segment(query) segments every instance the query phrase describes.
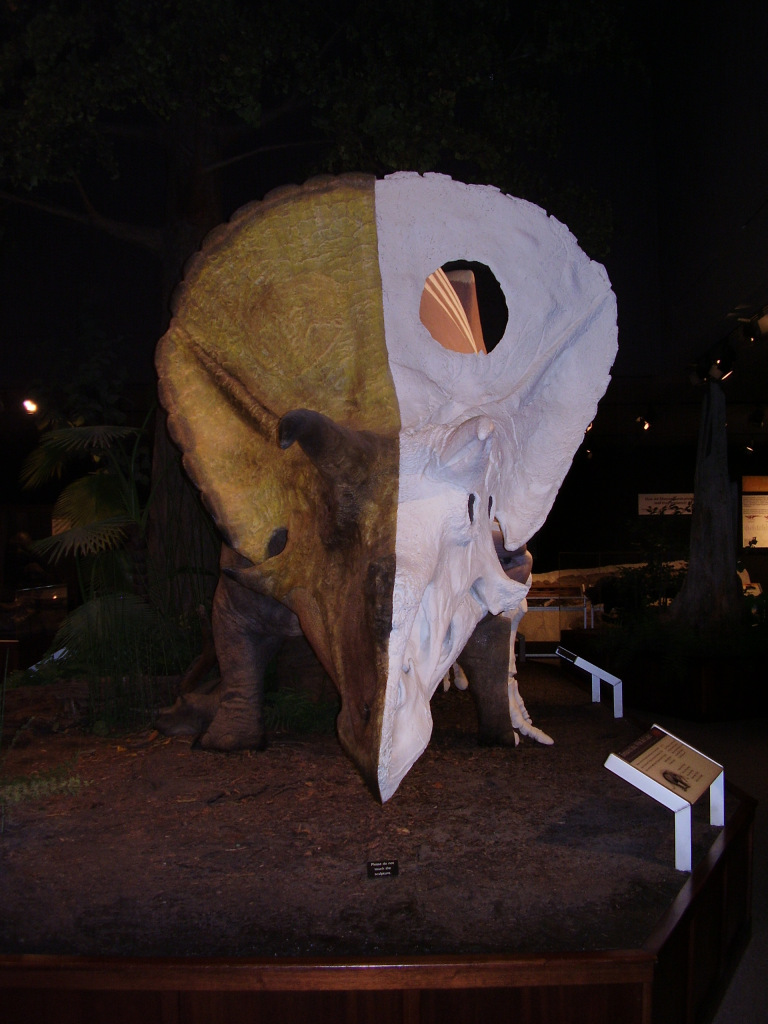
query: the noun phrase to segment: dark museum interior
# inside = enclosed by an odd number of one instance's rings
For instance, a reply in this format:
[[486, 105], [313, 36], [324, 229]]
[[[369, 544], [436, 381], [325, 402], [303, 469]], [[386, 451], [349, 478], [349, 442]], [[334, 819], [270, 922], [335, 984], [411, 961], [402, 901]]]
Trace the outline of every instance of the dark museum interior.
[[[725, 13], [714, 3], [692, 19], [651, 6], [642, 26], [630, 22], [626, 32], [646, 31], [641, 68], [591, 66], [578, 76], [578, 87], [558, 98], [557, 155], [543, 171], [550, 176], [567, 172], [567, 187], [585, 190], [608, 223], [590, 253], [605, 264], [619, 303], [619, 351], [608, 392], [541, 536], [532, 545], [541, 572], [557, 568], [561, 552], [626, 551], [628, 525], [636, 515], [637, 493], [691, 492], [706, 362], [722, 346], [732, 371], [723, 383], [728, 407], [729, 472], [735, 484], [744, 476], [766, 473], [766, 291], [761, 234], [768, 211], [763, 195], [764, 101], [759, 75], [743, 53], [744, 39], [760, 39], [762, 16], [752, 4], [737, 4]], [[113, 352], [125, 384], [145, 405], [153, 386], [152, 352], [167, 318], [156, 260], [139, 245], [120, 242], [87, 223], [87, 209], [60, 184], [4, 193], [2, 275], [4, 323], [2, 413], [4, 503], [35, 504], [38, 495], [18, 488], [20, 464], [37, 433], [19, 403], [35, 385], [55, 383], [100, 341]], [[221, 173], [221, 219], [270, 189], [323, 170], [323, 153], [306, 154], [299, 144], [313, 131], [303, 123], [276, 128], [250, 160], [235, 162]], [[122, 168], [119, 179], [90, 173], [103, 219], [157, 217], [151, 193], [162, 170], [149, 162]], [[762, 573], [762, 552], [744, 551], [755, 579]], [[462, 176], [449, 159], [433, 168]]]
[[[730, 692], [722, 681], [702, 714], [686, 716], [679, 703], [657, 709], [656, 720], [726, 766], [726, 777], [758, 802], [753, 835], [750, 938], [717, 990], [678, 1017], [657, 1016], [647, 1004], [635, 1020], [723, 1024], [768, 1019], [762, 967], [768, 954], [767, 704], [764, 689], [768, 571], [768, 481], [768, 85], [759, 57], [768, 35], [768, 6], [749, 0], [645, 4], [552, 0], [532, 7], [497, 2], [412, 5], [334, 0], [321, 12], [301, 0], [278, 4], [173, 0], [155, 20], [138, 0], [115, 2], [115, 23], [96, 0], [3, 3], [0, 13], [0, 514], [2, 641], [15, 639], [10, 623], [18, 592], [29, 586], [18, 548], [51, 536], [53, 506], [67, 476], [25, 488], [23, 470], [50, 426], [147, 423], [156, 399], [155, 346], [169, 324], [171, 294], [207, 232], [271, 190], [321, 174], [359, 171], [381, 177], [396, 170], [436, 171], [528, 198], [568, 225], [588, 255], [606, 267], [618, 305], [618, 353], [609, 384], [546, 521], [528, 545], [544, 594], [554, 578], [605, 566], [684, 565], [692, 551], [690, 503], [700, 494], [696, 460], [709, 444], [706, 395], [714, 388], [724, 396], [728, 497], [714, 519], [727, 522], [734, 541], [726, 556], [750, 585], [749, 623], [763, 643]], [[195, 126], [215, 124], [217, 147], [201, 152], [214, 133], [184, 136], [177, 116], [205, 78], [209, 107], [195, 109]], [[73, 560], [45, 563], [37, 582], [72, 596], [83, 586]], [[51, 647], [51, 631], [38, 638], [12, 667], [24, 670]], [[151, 444], [141, 457], [145, 492], [151, 476]], [[157, 71], [163, 61], [179, 62], [178, 75]], [[231, 68], [232, 94], [215, 78]], [[0, 701], [0, 781], [5, 753]], [[158, 29], [166, 15], [173, 42]], [[0, 1017], [6, 987], [0, 966]]]

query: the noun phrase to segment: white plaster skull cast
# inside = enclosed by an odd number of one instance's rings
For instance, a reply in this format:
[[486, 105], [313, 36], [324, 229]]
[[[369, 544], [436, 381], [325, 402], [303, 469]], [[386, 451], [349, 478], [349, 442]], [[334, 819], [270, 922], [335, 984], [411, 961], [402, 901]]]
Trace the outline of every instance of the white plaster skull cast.
[[[498, 520], [508, 551], [522, 546], [542, 525], [609, 380], [608, 372], [616, 351], [616, 304], [605, 270], [585, 256], [568, 230], [538, 207], [488, 187], [463, 185], [439, 175], [398, 174], [376, 184], [376, 210], [387, 348], [402, 422], [393, 623], [379, 775], [382, 798], [386, 799], [425, 748], [431, 733], [430, 697], [485, 613], [517, 612], [529, 587], [507, 578], [496, 555], [492, 537], [493, 519]], [[454, 353], [435, 343], [415, 316], [426, 278], [440, 267], [456, 259], [486, 264], [500, 283], [509, 313], [505, 335], [490, 354]]]

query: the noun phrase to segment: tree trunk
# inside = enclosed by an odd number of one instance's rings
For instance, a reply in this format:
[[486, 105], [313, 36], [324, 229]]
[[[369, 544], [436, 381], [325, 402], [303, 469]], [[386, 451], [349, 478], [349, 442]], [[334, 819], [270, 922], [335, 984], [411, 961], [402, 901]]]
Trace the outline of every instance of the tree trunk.
[[[203, 508], [193, 486], [183, 470], [179, 453], [168, 436], [165, 412], [160, 408], [156, 419], [152, 474], [155, 493], [148, 524], [149, 553], [165, 600], [182, 614], [190, 616], [201, 603], [209, 606], [218, 576], [220, 541], [209, 515]], [[205, 170], [218, 154], [215, 137], [210, 128], [194, 111], [186, 111], [168, 129], [166, 154], [168, 173], [166, 229], [160, 254], [163, 279], [164, 331], [171, 308], [173, 292], [182, 279], [184, 264], [200, 246], [206, 234], [222, 221], [220, 196], [215, 175]]]
[[689, 567], [683, 587], [672, 606], [672, 618], [676, 623], [688, 626], [701, 635], [714, 636], [732, 628], [738, 623], [741, 612], [741, 590], [736, 571], [736, 557], [733, 506], [727, 459], [726, 406], [723, 389], [717, 382], [707, 382], [699, 433], [694, 489], [694, 504], [691, 531]]
[[154, 445], [152, 475], [155, 490], [148, 523], [148, 548], [156, 594], [166, 607], [187, 618], [193, 618], [200, 605], [210, 607], [219, 572], [218, 565], [221, 541], [209, 515], [203, 508], [194, 488], [182, 468], [180, 455], [168, 436], [164, 411], [158, 410]]

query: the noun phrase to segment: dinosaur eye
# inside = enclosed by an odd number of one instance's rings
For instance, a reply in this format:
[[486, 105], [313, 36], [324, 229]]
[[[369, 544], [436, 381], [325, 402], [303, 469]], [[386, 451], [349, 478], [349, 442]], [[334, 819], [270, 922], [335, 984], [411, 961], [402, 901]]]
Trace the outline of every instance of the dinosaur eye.
[[267, 558], [271, 558], [277, 556], [285, 549], [287, 542], [287, 528], [281, 527], [273, 531], [267, 546]]
[[490, 520], [492, 518], [493, 498], [492, 496], [489, 496], [488, 503], [488, 516]]
[[474, 510], [477, 497], [474, 493], [470, 493], [468, 499], [468, 514], [470, 523], [474, 523]]

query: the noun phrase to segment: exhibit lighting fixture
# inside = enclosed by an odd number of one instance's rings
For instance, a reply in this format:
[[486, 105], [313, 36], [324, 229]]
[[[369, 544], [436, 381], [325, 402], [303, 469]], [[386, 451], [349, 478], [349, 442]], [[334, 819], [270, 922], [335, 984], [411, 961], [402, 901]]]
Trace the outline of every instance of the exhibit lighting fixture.
[[709, 379], [716, 381], [724, 381], [733, 373], [733, 367], [731, 362], [726, 356], [721, 354], [716, 356], [709, 368], [708, 375]]
[[31, 415], [37, 412], [38, 408], [37, 404], [34, 400], [30, 399], [25, 399], [22, 403], [23, 407], [27, 413]]
[[747, 342], [753, 344], [763, 339], [768, 333], [768, 307], [763, 307], [760, 311], [754, 312], [749, 316], [743, 316], [737, 317], [738, 322], [741, 326], [742, 337]]
[[708, 381], [721, 382], [725, 380], [733, 373], [735, 361], [735, 353], [730, 343], [727, 339], [710, 348], [697, 362], [695, 371], [692, 375], [692, 380], [697, 383], [703, 383]]
[[766, 424], [766, 409], [762, 406], [758, 406], [747, 416], [747, 423], [752, 427], [760, 429], [764, 429]]
[[648, 431], [650, 428], [650, 422], [646, 418], [642, 416], [638, 416], [636, 419], [636, 423], [640, 425], [640, 426], [643, 431]]
[[762, 338], [762, 332], [759, 321], [756, 319], [752, 319], [743, 325], [743, 334], [746, 341], [751, 343], [755, 343]]

